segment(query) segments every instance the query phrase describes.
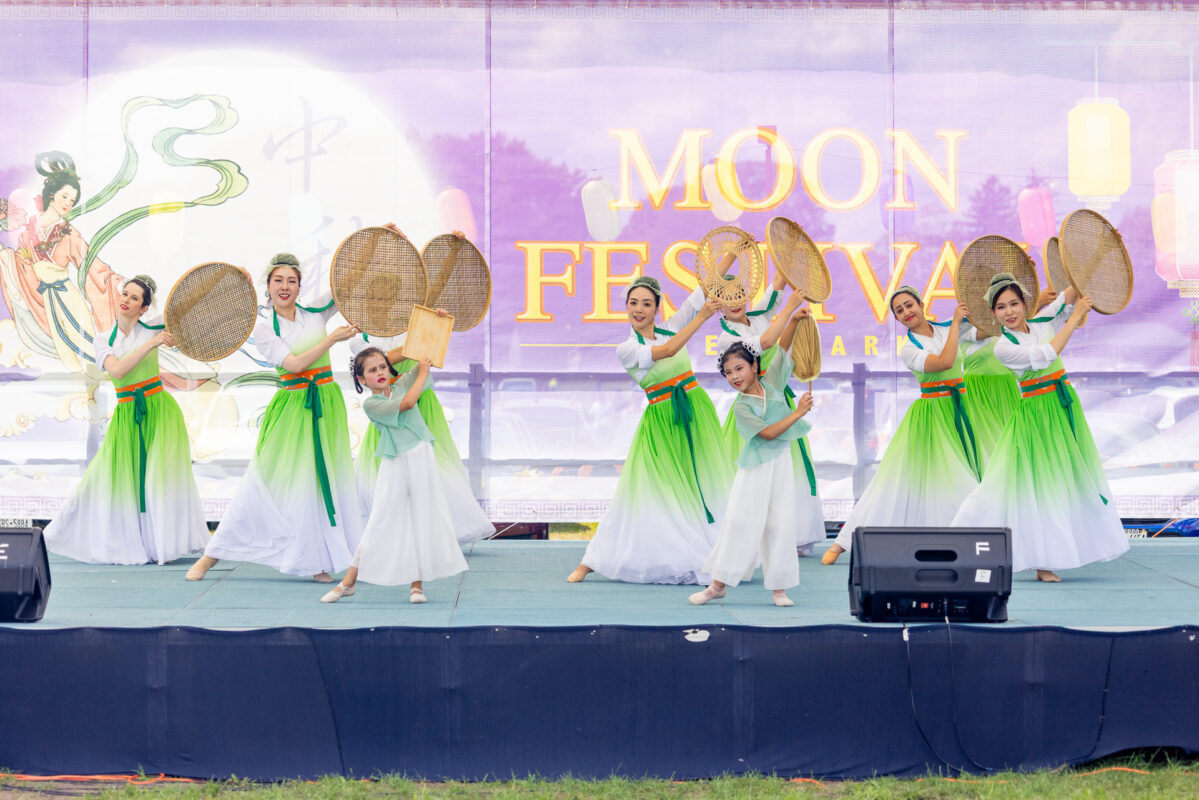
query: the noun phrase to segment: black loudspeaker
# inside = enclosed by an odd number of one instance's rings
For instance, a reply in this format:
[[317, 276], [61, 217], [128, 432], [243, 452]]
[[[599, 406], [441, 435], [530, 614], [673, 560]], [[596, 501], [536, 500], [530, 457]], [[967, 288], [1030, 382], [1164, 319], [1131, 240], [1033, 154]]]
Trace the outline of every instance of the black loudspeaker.
[[1012, 590], [1010, 530], [1006, 528], [906, 528], [860, 527], [853, 531], [848, 585], [851, 613], [863, 621], [924, 621], [943, 620], [977, 622], [1007, 622], [1006, 604]]
[[42, 619], [47, 605], [51, 584], [51, 578], [47, 552], [41, 531], [35, 528], [0, 528], [0, 622], [34, 622]]

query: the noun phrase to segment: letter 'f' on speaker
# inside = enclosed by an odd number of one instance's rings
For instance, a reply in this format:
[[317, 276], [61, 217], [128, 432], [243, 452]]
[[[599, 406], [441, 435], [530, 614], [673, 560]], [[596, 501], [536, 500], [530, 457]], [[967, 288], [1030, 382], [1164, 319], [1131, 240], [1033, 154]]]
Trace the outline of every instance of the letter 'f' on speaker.
[[1011, 559], [1010, 530], [1006, 528], [980, 528], [860, 527], [853, 532], [849, 575], [850, 612], [863, 621], [923, 621], [942, 620], [978, 622], [1007, 622], [1006, 604], [1011, 592]]
[[33, 528], [0, 528], [0, 622], [33, 622], [43, 619], [51, 586], [51, 579], [47, 553], [41, 530]]

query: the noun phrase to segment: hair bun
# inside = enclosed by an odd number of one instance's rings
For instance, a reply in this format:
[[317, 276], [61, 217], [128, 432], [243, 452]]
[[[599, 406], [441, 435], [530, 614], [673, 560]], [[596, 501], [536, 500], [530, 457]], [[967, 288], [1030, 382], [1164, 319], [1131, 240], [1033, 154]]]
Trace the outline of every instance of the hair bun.
[[144, 284], [150, 289], [151, 293], [157, 294], [157, 286], [155, 280], [149, 276], [142, 274], [137, 274], [132, 279]]
[[283, 266], [290, 267], [298, 269], [300, 265], [298, 258], [293, 254], [284, 252], [280, 252], [273, 256], [270, 262], [270, 267]]

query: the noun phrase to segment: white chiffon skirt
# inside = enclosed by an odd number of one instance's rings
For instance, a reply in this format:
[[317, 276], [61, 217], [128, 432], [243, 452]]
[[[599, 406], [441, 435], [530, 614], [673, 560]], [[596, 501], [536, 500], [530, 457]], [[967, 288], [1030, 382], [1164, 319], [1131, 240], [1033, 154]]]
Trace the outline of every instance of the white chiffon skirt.
[[796, 542], [805, 538], [805, 532], [796, 532], [797, 519], [812, 524], [813, 516], [808, 506], [816, 505], [820, 529], [823, 535], [823, 518], [819, 514], [819, 500], [796, 483], [790, 449], [770, 461], [750, 469], [739, 469], [734, 479], [727, 509], [716, 545], [702, 567], [712, 578], [730, 586], [752, 579], [757, 563], [762, 562], [764, 587], [771, 590], [790, 588], [799, 584], [799, 571]]
[[359, 569], [358, 580], [379, 585], [393, 586], [448, 577], [467, 570], [468, 566], [458, 543], [442, 477], [438, 469], [433, 448], [427, 441], [393, 458], [381, 459], [370, 516], [353, 562]]

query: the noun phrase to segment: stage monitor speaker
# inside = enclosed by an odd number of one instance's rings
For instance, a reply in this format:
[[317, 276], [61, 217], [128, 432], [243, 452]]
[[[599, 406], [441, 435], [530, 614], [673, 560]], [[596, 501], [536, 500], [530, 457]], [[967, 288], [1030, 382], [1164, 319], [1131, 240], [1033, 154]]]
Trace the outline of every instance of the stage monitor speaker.
[[41, 530], [34, 528], [0, 528], [0, 622], [34, 622], [42, 619], [47, 605], [51, 584], [51, 577], [46, 549]]
[[968, 622], [1007, 622], [1006, 604], [1011, 592], [1011, 555], [1010, 530], [1006, 528], [982, 528], [860, 527], [853, 531], [848, 585], [851, 611], [859, 620], [879, 622], [950, 620]]

